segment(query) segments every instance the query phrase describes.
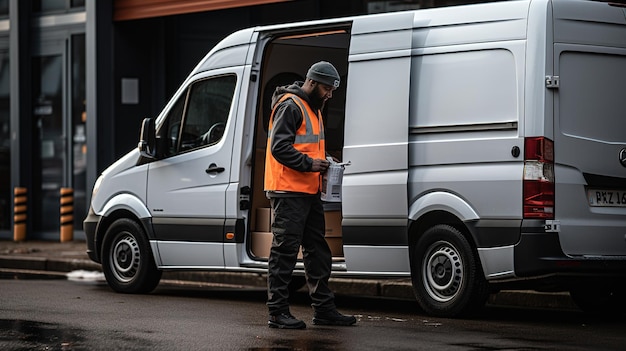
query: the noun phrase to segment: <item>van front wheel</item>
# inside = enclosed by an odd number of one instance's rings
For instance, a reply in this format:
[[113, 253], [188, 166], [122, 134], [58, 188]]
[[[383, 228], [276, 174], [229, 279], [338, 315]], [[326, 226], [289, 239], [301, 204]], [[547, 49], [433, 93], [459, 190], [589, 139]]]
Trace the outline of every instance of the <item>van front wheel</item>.
[[412, 283], [418, 304], [427, 314], [443, 317], [452, 317], [468, 313], [482, 307], [488, 298], [488, 287], [478, 260], [468, 241], [459, 230], [451, 226], [441, 224], [429, 228], [417, 241], [411, 252]]
[[115, 221], [108, 229], [104, 237], [102, 257], [102, 266], [105, 277], [110, 287], [117, 292], [126, 293], [146, 293], [152, 291], [159, 283], [162, 272], [157, 270], [147, 238], [143, 229], [137, 222], [126, 218], [122, 218]]

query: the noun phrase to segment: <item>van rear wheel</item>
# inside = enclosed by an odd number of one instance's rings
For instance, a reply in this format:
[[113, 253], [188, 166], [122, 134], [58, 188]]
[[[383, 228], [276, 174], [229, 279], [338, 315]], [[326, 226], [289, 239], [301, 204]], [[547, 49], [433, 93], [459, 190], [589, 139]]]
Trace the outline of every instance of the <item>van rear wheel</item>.
[[122, 218], [115, 221], [108, 229], [104, 237], [102, 257], [102, 266], [105, 277], [110, 287], [117, 292], [126, 293], [146, 293], [152, 291], [158, 284], [163, 273], [156, 268], [148, 240], [143, 229], [137, 222], [126, 218]]
[[440, 224], [429, 228], [417, 241], [412, 250], [411, 258], [412, 278], [412, 285], [419, 305], [427, 314], [443, 317], [452, 317], [469, 313], [484, 306], [489, 294], [488, 287], [478, 260], [469, 242], [459, 230], [451, 226]]

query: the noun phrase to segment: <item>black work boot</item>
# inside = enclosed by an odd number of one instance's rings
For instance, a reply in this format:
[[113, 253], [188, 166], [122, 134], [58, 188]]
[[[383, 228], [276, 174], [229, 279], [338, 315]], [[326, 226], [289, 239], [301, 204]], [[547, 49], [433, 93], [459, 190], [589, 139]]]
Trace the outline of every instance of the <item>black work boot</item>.
[[342, 314], [336, 310], [332, 310], [325, 312], [315, 312], [313, 320], [313, 324], [320, 325], [348, 326], [352, 325], [356, 323], [356, 318], [353, 316], [348, 316]]
[[276, 315], [270, 315], [268, 321], [268, 325], [270, 328], [291, 329], [306, 329], [306, 324], [301, 320], [297, 319], [292, 315], [288, 312], [284, 312]]

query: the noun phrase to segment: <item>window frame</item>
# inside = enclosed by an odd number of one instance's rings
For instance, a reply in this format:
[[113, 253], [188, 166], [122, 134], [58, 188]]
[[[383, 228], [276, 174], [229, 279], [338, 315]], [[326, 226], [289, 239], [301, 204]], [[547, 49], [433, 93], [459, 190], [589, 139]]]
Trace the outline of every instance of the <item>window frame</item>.
[[[203, 77], [194, 81], [187, 86], [184, 91], [173, 103], [167, 113], [163, 122], [159, 124], [157, 135], [161, 138], [169, 138], [162, 158], [167, 158], [214, 145], [218, 143], [222, 140], [228, 125], [232, 112], [234, 99], [238, 81], [238, 75], [234, 73], [225, 73], [218, 75]], [[201, 132], [193, 134], [188, 129], [192, 105], [196, 96], [193, 92], [209, 83], [224, 78], [233, 80], [226, 80], [222, 85], [227, 85], [228, 90], [224, 89], [229, 94], [209, 94], [207, 98], [212, 99], [217, 96], [228, 97], [228, 104], [222, 103], [223, 107], [227, 107], [220, 119], [219, 117], [211, 123], [207, 123], [207, 128]], [[214, 140], [210, 138], [213, 136], [211, 128], [216, 126], [221, 123], [220, 130], [215, 133], [220, 137]], [[176, 139], [172, 138], [172, 130], [177, 127], [176, 134]], [[184, 138], [185, 133], [196, 138]], [[208, 89], [204, 86], [205, 90], [200, 93], [205, 93]], [[173, 117], [175, 112], [180, 118]], [[218, 91], [220, 87], [214, 89], [214, 91]], [[183, 144], [188, 141], [188, 146]], [[178, 107], [182, 103], [182, 109]], [[171, 123], [175, 119], [175, 123]]]

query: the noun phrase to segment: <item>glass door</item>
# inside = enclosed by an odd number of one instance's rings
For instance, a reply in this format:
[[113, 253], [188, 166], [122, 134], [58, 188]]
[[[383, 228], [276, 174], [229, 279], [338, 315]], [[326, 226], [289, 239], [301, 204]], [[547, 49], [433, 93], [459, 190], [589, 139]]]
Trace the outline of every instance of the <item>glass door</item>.
[[45, 239], [58, 239], [60, 229], [60, 188], [72, 188], [74, 192], [74, 231], [82, 231], [82, 222], [86, 212], [85, 195], [86, 145], [85, 123], [87, 118], [85, 112], [85, 34], [68, 35], [65, 40], [57, 40], [44, 43], [32, 58], [32, 100], [33, 136], [33, 202], [32, 200], [34, 237]]
[[71, 69], [69, 73], [70, 96], [69, 113], [69, 135], [71, 136], [69, 142], [71, 147], [68, 151], [71, 159], [70, 168], [70, 184], [74, 191], [74, 232], [82, 232], [82, 223], [86, 216], [88, 208], [87, 199], [87, 183], [86, 178], [87, 162], [86, 125], [87, 121], [86, 108], [86, 64], [85, 55], [86, 51], [85, 42], [85, 34], [76, 34], [71, 36], [70, 41], [70, 65]]
[[10, 233], [11, 225], [11, 221], [12, 193], [10, 181], [11, 170], [10, 157], [10, 90], [9, 63], [9, 58], [8, 51], [4, 50], [0, 50], [0, 232]]
[[34, 188], [32, 205], [33, 209], [33, 229], [36, 236], [46, 236], [45, 234], [59, 231], [60, 225], [60, 190], [67, 180], [65, 169], [67, 168], [66, 136], [64, 92], [65, 79], [64, 68], [65, 54], [61, 52], [49, 52], [33, 57], [32, 64], [33, 122], [33, 182]]

